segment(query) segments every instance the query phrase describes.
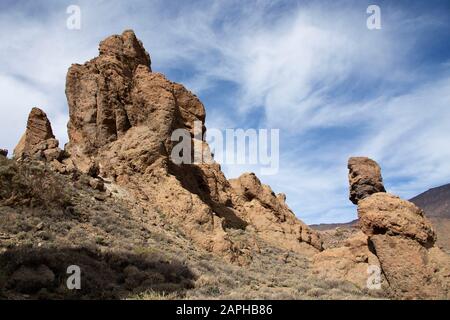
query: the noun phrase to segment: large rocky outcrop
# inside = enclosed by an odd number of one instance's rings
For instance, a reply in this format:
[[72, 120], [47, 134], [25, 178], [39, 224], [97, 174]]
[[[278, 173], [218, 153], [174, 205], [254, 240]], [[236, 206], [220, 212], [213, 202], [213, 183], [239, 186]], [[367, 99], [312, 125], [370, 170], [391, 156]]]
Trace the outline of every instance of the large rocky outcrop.
[[[72, 65], [67, 73], [66, 88], [70, 118], [68, 125], [69, 141], [66, 148], [69, 158], [64, 160], [64, 166], [76, 168], [82, 172], [97, 175], [110, 182], [106, 185], [116, 184], [124, 188], [127, 200], [150, 210], [155, 208], [171, 222], [180, 226], [189, 236], [206, 249], [223, 255], [240, 263], [250, 257], [244, 257], [240, 249], [248, 244], [233, 244], [225, 230], [229, 228], [253, 228], [258, 235], [270, 242], [284, 248], [312, 254], [321, 249], [321, 242], [317, 232], [313, 231], [297, 219], [284, 202], [283, 197], [277, 197], [253, 175], [245, 175], [230, 184], [222, 172], [218, 163], [210, 162], [196, 164], [188, 163], [177, 164], [173, 162], [170, 156], [176, 142], [171, 141], [171, 136], [175, 129], [186, 129], [192, 136], [191, 145], [198, 144], [202, 147], [200, 152], [205, 158], [212, 159], [209, 148], [201, 136], [205, 131], [205, 108], [197, 97], [181, 85], [170, 81], [162, 74], [153, 72], [150, 67], [150, 57], [132, 31], [128, 30], [121, 35], [111, 36], [100, 43], [99, 56], [81, 65]], [[259, 193], [255, 199], [250, 199], [247, 192], [241, 188], [249, 188]], [[200, 123], [200, 138], [194, 135], [195, 122]]]
[[63, 151], [58, 148], [59, 142], [55, 138], [49, 121], [45, 112], [38, 108], [32, 108], [28, 118], [26, 130], [15, 149], [14, 150], [14, 158], [18, 160], [23, 160], [27, 158], [50, 161], [60, 159]]
[[349, 199], [355, 204], [358, 204], [358, 201], [375, 193], [381, 192], [385, 192], [385, 190], [381, 174], [381, 170], [378, 164], [374, 161], [366, 157], [351, 157], [348, 162], [349, 175], [350, 193]]
[[[367, 158], [350, 158], [349, 162], [350, 190], [354, 192], [352, 201], [358, 204], [359, 225], [366, 239], [367, 250], [371, 252], [372, 260], [360, 270], [361, 263], [354, 261], [355, 253], [362, 250], [361, 243], [348, 242], [346, 247], [327, 250], [315, 256], [315, 265], [317, 272], [332, 277], [349, 280], [359, 285], [363, 284], [361, 277], [364, 267], [375, 265], [380, 267], [383, 275], [383, 287], [392, 297], [405, 299], [424, 298], [449, 298], [450, 276], [450, 257], [435, 246], [436, 236], [431, 224], [424, 216], [422, 210], [409, 201], [403, 200], [396, 196], [385, 192], [379, 167], [374, 161]], [[347, 264], [342, 264], [341, 256], [346, 257]], [[333, 263], [337, 265], [336, 269], [331, 268]]]
[[140, 77], [135, 77], [137, 67], [145, 68], [150, 73], [150, 57], [132, 31], [126, 31], [121, 35], [110, 36], [99, 44], [99, 56], [82, 65], [75, 64], [70, 67], [66, 80], [66, 94], [68, 101], [70, 119], [68, 125], [69, 144], [65, 147], [79, 168], [88, 172], [92, 164], [90, 156], [95, 155], [98, 149], [110, 142], [115, 141], [126, 133], [129, 128], [139, 120], [138, 114], [149, 115], [145, 107], [138, 113], [133, 109], [132, 82]]

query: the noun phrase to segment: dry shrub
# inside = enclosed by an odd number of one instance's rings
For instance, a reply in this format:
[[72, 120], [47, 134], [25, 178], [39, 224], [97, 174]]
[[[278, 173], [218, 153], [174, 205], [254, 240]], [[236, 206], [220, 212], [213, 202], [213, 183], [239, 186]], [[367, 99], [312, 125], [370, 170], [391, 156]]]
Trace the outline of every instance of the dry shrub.
[[59, 207], [63, 208], [69, 205], [70, 199], [66, 192], [64, 183], [52, 172], [46, 166], [41, 163], [35, 162], [17, 163], [16, 161], [8, 159], [4, 157], [0, 157], [0, 205], [13, 206], [25, 206], [51, 208]]

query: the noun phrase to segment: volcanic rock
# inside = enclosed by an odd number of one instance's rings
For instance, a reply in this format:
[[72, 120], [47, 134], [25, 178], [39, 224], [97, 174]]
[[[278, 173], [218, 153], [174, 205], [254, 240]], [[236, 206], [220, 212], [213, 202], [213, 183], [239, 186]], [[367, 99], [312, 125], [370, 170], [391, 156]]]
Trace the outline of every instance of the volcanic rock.
[[450, 297], [450, 257], [435, 246], [436, 235], [430, 222], [424, 216], [423, 211], [411, 202], [403, 200], [396, 196], [385, 192], [382, 182], [381, 171], [378, 165], [373, 160], [366, 158], [350, 158], [349, 163], [350, 199], [358, 205], [359, 226], [363, 232], [345, 242], [343, 247], [328, 249], [314, 256], [313, 265], [316, 273], [325, 277], [341, 280], [347, 280], [362, 288], [369, 279], [369, 267], [375, 266], [380, 268], [382, 288], [389, 296], [399, 299], [441, 299]]
[[41, 265], [37, 267], [33, 267], [23, 266], [13, 273], [8, 281], [7, 286], [15, 288], [18, 291], [22, 293], [33, 293], [42, 288], [51, 287], [55, 279], [54, 273], [45, 265]]
[[414, 240], [425, 246], [429, 247], [433, 246], [436, 240], [436, 235], [430, 222], [424, 216], [422, 210], [409, 201], [403, 200], [394, 195], [386, 193], [378, 193], [359, 201], [358, 207], [359, 224], [363, 232], [370, 236], [378, 234], [385, 234], [391, 236], [400, 236]]
[[20, 140], [14, 151], [14, 158], [18, 160], [22, 160], [26, 158], [32, 158], [38, 160], [50, 161], [60, 159], [62, 152], [58, 147], [59, 143], [55, 138], [49, 121], [45, 112], [38, 108], [33, 108], [29, 115], [27, 123], [26, 131]]
[[242, 175], [237, 179], [230, 180], [231, 185], [243, 201], [241, 202], [237, 201], [245, 210], [248, 223], [253, 226], [261, 237], [267, 241], [281, 247], [294, 251], [301, 252], [305, 252], [307, 247], [306, 244], [318, 250], [322, 250], [322, 242], [317, 232], [311, 229], [297, 218], [284, 201], [286, 196], [277, 196], [269, 186], [261, 183], [254, 173], [247, 173]]
[[358, 204], [358, 201], [372, 194], [385, 191], [381, 174], [381, 170], [378, 164], [374, 160], [364, 157], [351, 157], [348, 162], [349, 175], [350, 193], [349, 199], [355, 204]]
[[[439, 272], [449, 263], [443, 259], [434, 259], [435, 256], [443, 257], [439, 253], [440, 249], [434, 247], [436, 240], [436, 235], [430, 222], [424, 216], [422, 210], [412, 203], [390, 194], [381, 192], [375, 192], [362, 198], [358, 196], [358, 208], [359, 224], [362, 230], [368, 237], [369, 248], [379, 259], [381, 268], [388, 284], [388, 291], [392, 296], [403, 299], [420, 298], [446, 298], [450, 294], [448, 290], [449, 280]], [[363, 163], [370, 163], [373, 181], [382, 183], [379, 167], [369, 160], [364, 160]], [[355, 160], [351, 159], [349, 167], [351, 172], [349, 176], [355, 176]], [[374, 185], [377, 183], [371, 183], [368, 185]]]
[[[368, 247], [368, 236], [360, 231], [344, 242], [343, 246], [325, 250], [317, 254], [313, 258], [313, 271], [319, 276], [325, 279], [331, 279], [339, 281], [348, 281], [353, 283], [362, 289], [367, 287], [369, 267], [375, 266], [380, 267], [379, 261], [376, 255], [371, 252]], [[380, 279], [382, 283], [384, 279]]]
[[437, 261], [433, 261], [432, 255], [436, 254], [434, 250], [440, 250], [434, 247], [433, 253], [416, 241], [411, 239], [397, 236], [391, 236], [384, 234], [378, 234], [369, 237], [370, 245], [372, 249], [378, 258], [384, 274], [389, 284], [388, 291], [392, 297], [407, 299], [413, 299], [418, 298], [425, 299], [440, 298], [438, 299], [448, 298], [448, 271], [446, 277], [443, 277], [437, 273], [442, 267], [449, 267], [450, 257], [445, 260]]
[[[240, 179], [233, 185], [226, 179], [218, 164], [213, 161], [209, 147], [204, 140], [205, 107], [196, 96], [180, 84], [170, 82], [163, 74], [151, 72], [149, 56], [133, 32], [129, 30], [120, 35], [110, 37], [100, 43], [100, 55], [82, 65], [72, 65], [67, 74], [66, 87], [70, 119], [68, 124], [69, 142], [66, 146], [66, 152], [71, 156], [63, 162], [72, 165], [85, 174], [94, 170], [100, 177], [113, 181], [107, 187], [121, 186], [127, 192], [126, 201], [136, 201], [147, 210], [158, 210], [169, 222], [181, 227], [187, 235], [207, 250], [220, 254], [237, 263], [244, 263], [250, 258], [239, 249], [247, 245], [238, 246], [231, 241], [226, 228], [244, 229], [249, 225], [254, 225], [258, 235], [282, 246], [317, 253], [321, 248], [321, 242], [317, 232], [313, 231], [297, 219], [281, 198], [277, 198], [272, 191], [253, 178], [249, 182], [251, 188], [256, 188], [255, 200], [249, 199], [249, 195], [242, 191], [240, 185], [248, 183], [246, 178]], [[209, 161], [174, 163], [171, 154], [177, 142], [170, 139], [175, 129], [185, 129], [191, 137], [192, 155], [200, 153], [201, 159]], [[195, 132], [196, 124], [200, 124], [200, 132]], [[201, 146], [199, 150], [193, 146]]]
[[[79, 168], [89, 171], [91, 163], [89, 156], [95, 153], [97, 149], [123, 136], [138, 116], [133, 107], [131, 88], [136, 69], [140, 66], [150, 73], [150, 57], [132, 31], [128, 30], [121, 35], [116, 35], [109, 37], [101, 42], [99, 48], [100, 56], [82, 65], [75, 64], [70, 67], [66, 80], [66, 94], [68, 101], [70, 119], [68, 125], [69, 143], [66, 148]], [[148, 115], [143, 105], [138, 113]]]

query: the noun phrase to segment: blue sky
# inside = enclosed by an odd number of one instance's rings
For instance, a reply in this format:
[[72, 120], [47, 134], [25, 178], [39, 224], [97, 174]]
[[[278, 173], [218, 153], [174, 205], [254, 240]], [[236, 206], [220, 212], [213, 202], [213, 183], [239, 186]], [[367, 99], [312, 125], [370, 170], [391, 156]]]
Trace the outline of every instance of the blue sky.
[[[166, 74], [171, 80], [183, 83], [201, 98], [207, 110], [207, 126], [211, 128], [280, 128], [280, 169], [277, 175], [260, 177], [262, 181], [271, 185], [275, 192], [287, 193], [287, 202], [300, 218], [308, 223], [348, 221], [356, 217], [356, 208], [348, 201], [347, 162], [348, 156], [361, 155], [372, 157], [380, 163], [387, 189], [407, 199], [431, 187], [450, 182], [450, 1], [157, 1], [4, 1], [0, 2], [0, 76], [1, 108], [0, 145], [12, 151], [24, 130], [27, 115], [32, 106], [40, 106], [48, 113], [57, 136], [62, 143], [67, 142], [66, 127], [68, 112], [64, 91], [66, 72], [71, 63], [83, 63], [97, 55], [98, 42], [107, 36], [131, 28], [143, 42], [152, 59], [152, 70]], [[82, 15], [82, 30], [67, 30], [66, 25], [66, 7], [72, 4], [80, 5]], [[380, 5], [382, 30], [368, 30], [366, 26], [366, 7], [371, 4]], [[255, 166], [222, 166], [229, 179], [247, 171], [258, 171]]]

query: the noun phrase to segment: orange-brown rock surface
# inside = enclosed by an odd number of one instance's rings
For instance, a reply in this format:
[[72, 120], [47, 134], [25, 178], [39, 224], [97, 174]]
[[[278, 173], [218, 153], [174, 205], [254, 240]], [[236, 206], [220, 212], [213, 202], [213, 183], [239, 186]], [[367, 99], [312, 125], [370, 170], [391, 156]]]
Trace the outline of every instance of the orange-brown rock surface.
[[433, 246], [436, 240], [436, 235], [430, 222], [424, 216], [422, 210], [409, 201], [403, 200], [396, 196], [388, 193], [377, 193], [358, 202], [358, 208], [359, 224], [363, 232], [370, 236], [381, 234], [385, 234], [389, 236], [400, 236], [404, 238], [408, 238], [413, 240], [424, 246], [429, 247]]
[[436, 236], [431, 224], [423, 215], [422, 210], [410, 202], [387, 193], [376, 193], [358, 202], [358, 213], [361, 228], [369, 238], [369, 246], [379, 259], [381, 267], [389, 285], [389, 291], [393, 296], [407, 299], [418, 298], [447, 298], [450, 293], [447, 288], [450, 278], [438, 273], [444, 266], [450, 266], [450, 257], [436, 262], [432, 257], [441, 249], [434, 247]]
[[268, 185], [263, 185], [254, 173], [240, 175], [238, 179], [229, 180], [239, 198], [234, 201], [239, 205], [239, 209], [244, 211], [243, 216], [245, 216], [248, 223], [255, 228], [259, 235], [267, 241], [281, 247], [294, 251], [299, 251], [304, 252], [312, 247], [318, 250], [322, 250], [322, 242], [317, 232], [313, 231], [305, 224], [297, 219], [285, 202], [285, 195], [277, 196]]
[[14, 157], [18, 160], [22, 160], [26, 158], [31, 158], [39, 160], [53, 161], [61, 158], [63, 152], [58, 148], [59, 142], [55, 138], [49, 121], [45, 112], [38, 108], [32, 108], [28, 118], [26, 130], [15, 149], [14, 150]]
[[348, 162], [349, 176], [350, 194], [349, 198], [354, 204], [358, 204], [358, 201], [367, 197], [374, 193], [385, 192], [385, 190], [381, 174], [381, 170], [378, 164], [374, 161], [366, 157], [351, 157]]
[[353, 283], [360, 288], [367, 288], [368, 278], [371, 265], [372, 266], [380, 266], [377, 256], [370, 251], [368, 245], [368, 237], [360, 231], [344, 242], [343, 246], [325, 250], [317, 254], [313, 258], [313, 268], [315, 273], [326, 279], [345, 280]]
[[368, 278], [368, 271], [370, 266], [380, 267], [382, 287], [391, 297], [403, 299], [411, 299], [450, 298], [450, 257], [435, 246], [436, 235], [430, 222], [425, 218], [422, 210], [412, 203], [396, 196], [385, 192], [382, 182], [381, 171], [377, 163], [371, 159], [360, 157], [349, 159], [350, 200], [358, 205], [359, 226], [363, 232], [351, 239], [347, 240], [343, 247], [328, 249], [314, 256], [313, 265], [316, 273], [325, 277], [349, 281], [363, 288]]
[[[111, 36], [100, 43], [99, 56], [81, 65], [72, 65], [67, 73], [66, 88], [70, 118], [68, 126], [69, 142], [65, 148], [70, 158], [63, 160], [63, 166], [70, 167], [92, 175], [98, 175], [113, 185], [120, 185], [125, 191], [125, 197], [143, 207], [160, 211], [170, 222], [178, 225], [193, 239], [203, 247], [240, 263], [248, 259], [240, 250], [248, 244], [234, 244], [227, 235], [227, 228], [253, 228], [260, 237], [283, 248], [313, 254], [321, 250], [321, 242], [318, 234], [299, 221], [285, 203], [282, 196], [277, 197], [253, 175], [246, 175], [230, 183], [225, 177], [218, 164], [213, 162], [194, 164], [173, 162], [170, 156], [175, 144], [170, 138], [175, 129], [186, 129], [194, 136], [194, 121], [201, 124], [201, 134], [205, 132], [205, 108], [198, 98], [183, 86], [170, 81], [163, 74], [152, 72], [150, 65], [150, 57], [132, 31], [128, 30], [121, 35]], [[202, 156], [212, 158], [205, 140], [196, 140], [202, 147]], [[254, 199], [249, 198], [248, 192], [241, 190], [243, 186], [258, 193]]]

